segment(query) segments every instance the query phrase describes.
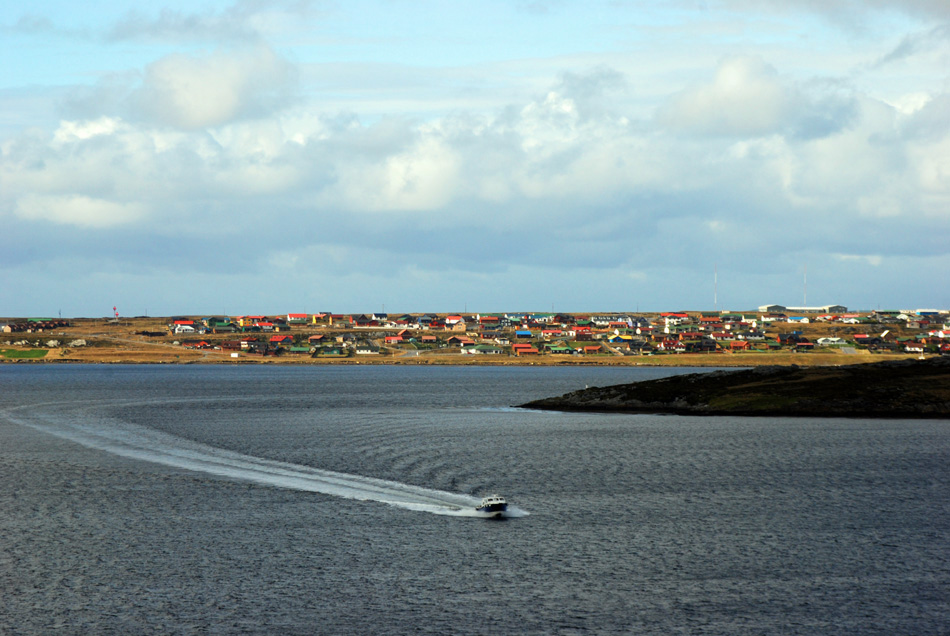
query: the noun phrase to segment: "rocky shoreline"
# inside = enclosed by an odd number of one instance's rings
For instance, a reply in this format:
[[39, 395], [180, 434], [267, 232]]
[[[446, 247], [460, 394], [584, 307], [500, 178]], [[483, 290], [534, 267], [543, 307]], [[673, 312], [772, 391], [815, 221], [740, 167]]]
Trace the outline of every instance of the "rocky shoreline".
[[589, 388], [520, 405], [524, 408], [565, 411], [697, 415], [894, 418], [950, 418], [950, 357], [942, 357], [925, 360], [911, 360], [829, 367], [773, 366], [683, 375], [629, 384]]

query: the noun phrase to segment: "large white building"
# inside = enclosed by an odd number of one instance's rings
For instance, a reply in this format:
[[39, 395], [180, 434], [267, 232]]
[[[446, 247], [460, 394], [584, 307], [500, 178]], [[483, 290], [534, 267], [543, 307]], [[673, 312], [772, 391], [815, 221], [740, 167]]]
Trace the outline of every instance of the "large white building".
[[839, 305], [832, 305], [816, 307], [789, 307], [777, 305], [766, 305], [758, 307], [759, 313], [784, 313], [807, 314], [824, 314], [828, 313], [833, 314], [844, 313], [848, 312], [847, 307]]

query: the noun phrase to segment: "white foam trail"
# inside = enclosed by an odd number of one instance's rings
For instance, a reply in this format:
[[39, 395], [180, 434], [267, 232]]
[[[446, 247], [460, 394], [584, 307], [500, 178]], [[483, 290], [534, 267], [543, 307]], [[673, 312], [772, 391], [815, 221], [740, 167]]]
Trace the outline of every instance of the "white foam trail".
[[[96, 449], [124, 457], [275, 487], [318, 493], [351, 499], [380, 502], [406, 509], [453, 516], [484, 517], [474, 509], [481, 499], [469, 495], [440, 491], [402, 483], [320, 469], [250, 456], [196, 442], [134, 424], [111, 420], [99, 422], [84, 421], [78, 422], [33, 413], [27, 418], [13, 416], [10, 409], [5, 413], [11, 421]], [[527, 516], [528, 512], [512, 507], [504, 516], [509, 517]]]

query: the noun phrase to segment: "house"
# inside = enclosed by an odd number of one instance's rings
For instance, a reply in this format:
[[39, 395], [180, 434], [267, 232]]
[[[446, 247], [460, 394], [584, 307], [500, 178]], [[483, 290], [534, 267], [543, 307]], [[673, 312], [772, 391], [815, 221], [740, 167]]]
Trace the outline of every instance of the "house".
[[687, 350], [687, 345], [683, 341], [675, 339], [666, 338], [657, 343], [656, 349], [659, 351], [677, 353], [685, 353]]
[[247, 343], [248, 346], [244, 349], [251, 354], [267, 355], [269, 351], [269, 348], [267, 343], [256, 341], [252, 341]]
[[242, 349], [248, 350], [261, 343], [257, 337], [244, 337], [239, 340]]
[[379, 355], [379, 349], [367, 343], [361, 343], [355, 346], [355, 351], [356, 355]]
[[479, 345], [463, 347], [462, 352], [463, 354], [474, 355], [499, 355], [503, 353], [503, 349], [500, 347], [481, 344]]
[[599, 354], [604, 353], [604, 351], [601, 345], [589, 345], [583, 347], [582, 350], [585, 355]]
[[312, 354], [312, 357], [325, 356], [345, 356], [346, 352], [343, 347], [333, 346], [326, 346], [324, 347], [317, 347]]
[[270, 337], [269, 342], [271, 345], [278, 346], [291, 346], [293, 343], [293, 337], [289, 335], [274, 335]]
[[490, 326], [483, 326], [480, 331], [479, 337], [483, 339], [489, 340], [504, 334], [504, 330], [498, 327]]
[[669, 327], [683, 324], [690, 320], [687, 313], [681, 312], [665, 312], [660, 314], [660, 316], [663, 320], [665, 326]]
[[385, 337], [385, 344], [390, 345], [403, 343], [404, 339], [401, 335], [390, 335]]
[[835, 346], [843, 346], [848, 343], [842, 338], [838, 337], [821, 337], [816, 340], [817, 345], [822, 347]]
[[240, 316], [236, 318], [237, 322], [240, 327], [246, 327], [254, 325], [257, 325], [262, 322], [267, 322], [267, 317], [261, 315], [259, 316]]
[[802, 336], [801, 333], [781, 333], [776, 336], [777, 341], [783, 345], [792, 346], [801, 342], [807, 342], [807, 339]]
[[700, 328], [702, 330], [711, 330], [716, 331], [721, 330], [724, 328], [722, 319], [718, 316], [701, 316], [699, 320]]
[[513, 354], [520, 357], [525, 356], [529, 356], [538, 355], [541, 353], [535, 347], [528, 345], [529, 346], [520, 347], [516, 345], [512, 349]]
[[377, 327], [379, 326], [379, 322], [375, 319], [369, 316], [362, 314], [352, 319], [353, 326], [358, 328]]
[[682, 341], [680, 342], [686, 345], [686, 351], [700, 353], [707, 353], [720, 351], [720, 346], [718, 342], [710, 338], [702, 337], [696, 340]]
[[341, 324], [345, 326], [348, 325], [352, 325], [352, 316], [350, 316], [339, 314], [327, 314], [328, 325], [333, 326], [334, 324], [339, 325]]

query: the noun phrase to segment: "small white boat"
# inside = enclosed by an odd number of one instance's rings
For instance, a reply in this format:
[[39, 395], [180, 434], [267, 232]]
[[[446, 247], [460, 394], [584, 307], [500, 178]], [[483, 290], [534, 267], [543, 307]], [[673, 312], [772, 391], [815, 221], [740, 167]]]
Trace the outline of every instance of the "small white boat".
[[508, 504], [506, 500], [503, 496], [495, 494], [482, 498], [481, 504], [475, 510], [490, 517], [499, 517], [507, 510]]

